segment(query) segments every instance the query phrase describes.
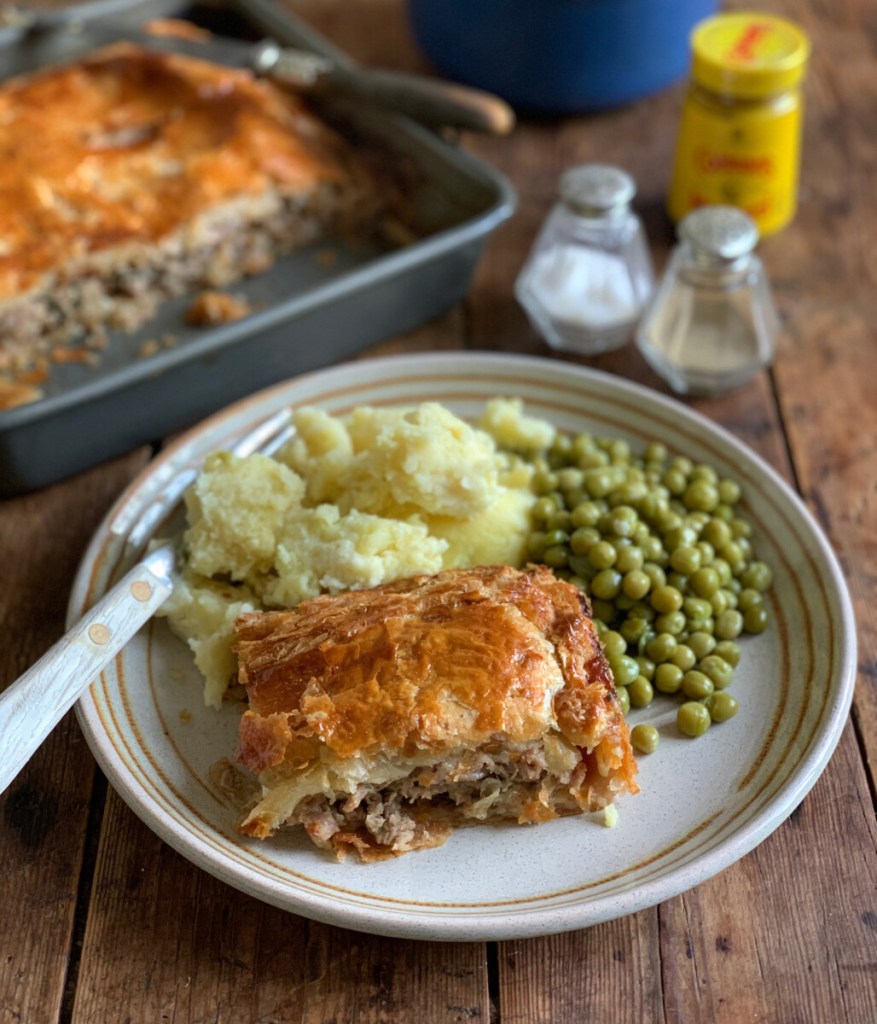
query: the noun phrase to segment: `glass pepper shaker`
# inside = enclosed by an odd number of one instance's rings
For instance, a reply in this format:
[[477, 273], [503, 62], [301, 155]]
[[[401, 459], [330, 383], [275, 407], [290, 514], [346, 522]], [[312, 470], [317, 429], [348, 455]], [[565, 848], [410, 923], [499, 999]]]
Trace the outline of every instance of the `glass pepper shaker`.
[[637, 345], [652, 368], [679, 394], [710, 395], [736, 388], [773, 361], [779, 323], [762, 263], [754, 251], [760, 236], [754, 221], [743, 211], [731, 206], [704, 206], [686, 215], [679, 224], [677, 245], [660, 284], [643, 315], [636, 336]]
[[559, 180], [559, 198], [545, 222], [515, 283], [515, 295], [537, 330], [553, 348], [583, 355], [592, 355], [618, 348], [628, 341], [654, 286], [654, 273], [642, 223], [630, 206], [637, 190], [632, 177], [621, 169], [609, 165], [591, 164], [569, 169]]

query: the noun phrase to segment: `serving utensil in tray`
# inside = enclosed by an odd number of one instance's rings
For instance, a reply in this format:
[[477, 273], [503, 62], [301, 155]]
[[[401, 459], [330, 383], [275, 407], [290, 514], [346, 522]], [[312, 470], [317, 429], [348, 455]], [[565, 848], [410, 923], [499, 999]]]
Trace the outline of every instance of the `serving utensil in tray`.
[[351, 62], [303, 48], [285, 45], [276, 39], [267, 38], [255, 43], [214, 35], [200, 39], [175, 32], [172, 22], [160, 31], [132, 29], [99, 17], [71, 18], [48, 17], [32, 12], [18, 24], [29, 31], [23, 42], [35, 37], [85, 31], [92, 42], [117, 40], [124, 30], [124, 37], [148, 48], [179, 52], [235, 67], [245, 68], [314, 98], [348, 97], [405, 115], [431, 128], [449, 128], [505, 135], [514, 128], [515, 116], [510, 106], [503, 100], [484, 91], [429, 76], [361, 67]]
[[[324, 97], [321, 108], [330, 120], [336, 113], [363, 144], [373, 148], [390, 171], [404, 175], [406, 200], [417, 226], [412, 238], [399, 245], [380, 238], [366, 243], [322, 242], [289, 254], [265, 272], [232, 286], [255, 312], [240, 320], [211, 327], [188, 326], [184, 319], [193, 295], [167, 301], [151, 321], [133, 333], [113, 332], [96, 365], [69, 362], [53, 366], [40, 400], [0, 412], [0, 498], [32, 491], [143, 444], [155, 443], [247, 394], [288, 377], [344, 359], [373, 344], [413, 328], [447, 311], [464, 297], [487, 238], [514, 211], [516, 194], [503, 176], [465, 150], [410, 119], [370, 103]], [[264, 38], [327, 58], [341, 68], [352, 63], [305, 24], [266, 0], [226, 0], [222, 7], [168, 10], [168, 0], [154, 0], [155, 7], [137, 3], [135, 19], [116, 18], [119, 39], [128, 38], [149, 17], [183, 17], [251, 43]], [[6, 76], [71, 59], [108, 41], [108, 22], [85, 20], [76, 31], [55, 30], [0, 47], [0, 75]], [[211, 60], [211, 40], [197, 44]], [[160, 45], [183, 48], [184, 43], [168, 38]]]

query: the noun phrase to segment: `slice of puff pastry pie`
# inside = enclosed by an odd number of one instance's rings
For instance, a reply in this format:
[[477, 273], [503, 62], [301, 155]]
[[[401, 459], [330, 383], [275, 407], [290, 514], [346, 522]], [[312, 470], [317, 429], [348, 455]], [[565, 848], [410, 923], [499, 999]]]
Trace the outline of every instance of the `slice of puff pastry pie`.
[[240, 726], [238, 760], [259, 778], [262, 796], [241, 823], [244, 833], [266, 839], [282, 825], [302, 824], [316, 845], [341, 856], [353, 849], [365, 862], [443, 843], [454, 827], [483, 822], [537, 823], [606, 807], [618, 794], [637, 792], [636, 767], [615, 687], [581, 591], [539, 566], [522, 570], [497, 566], [414, 577], [371, 589], [311, 599], [291, 611], [244, 614], [235, 624], [239, 676], [250, 701]]

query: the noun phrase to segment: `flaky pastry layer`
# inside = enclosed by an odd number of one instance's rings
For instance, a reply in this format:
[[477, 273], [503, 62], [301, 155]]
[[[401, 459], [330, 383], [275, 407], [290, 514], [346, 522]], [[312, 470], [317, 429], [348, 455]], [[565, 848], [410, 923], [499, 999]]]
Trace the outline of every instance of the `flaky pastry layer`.
[[535, 822], [605, 806], [619, 793], [636, 791], [634, 758], [611, 674], [590, 619], [586, 597], [542, 566], [520, 570], [497, 566], [415, 577], [373, 589], [312, 599], [290, 612], [247, 613], [237, 621], [235, 651], [250, 704], [240, 723], [238, 761], [260, 778], [262, 797], [243, 822], [243, 831], [264, 839], [285, 823], [301, 822], [320, 845], [353, 847], [366, 859], [436, 844], [455, 823], [501, 819]]

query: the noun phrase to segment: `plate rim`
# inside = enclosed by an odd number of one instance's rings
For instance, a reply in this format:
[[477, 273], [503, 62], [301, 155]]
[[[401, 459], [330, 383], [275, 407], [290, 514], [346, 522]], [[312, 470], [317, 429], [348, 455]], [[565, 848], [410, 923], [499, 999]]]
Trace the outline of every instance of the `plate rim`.
[[837, 557], [817, 520], [800, 497], [767, 460], [718, 423], [672, 397], [606, 371], [537, 356], [492, 351], [468, 350], [389, 355], [343, 363], [289, 378], [228, 405], [181, 434], [135, 476], [103, 518], [92, 537], [78, 567], [68, 606], [68, 624], [78, 618], [91, 585], [89, 568], [115, 522], [161, 468], [174, 464], [187, 449], [201, 458], [216, 445], [208, 441], [223, 423], [274, 411], [272, 403], [291, 390], [364, 372], [370, 383], [405, 372], [424, 379], [469, 366], [483, 375], [509, 366], [603, 383], [610, 389], [640, 399], [711, 433], [759, 470], [795, 509], [831, 574], [829, 592], [844, 628], [834, 693], [818, 738], [791, 776], [750, 821], [693, 862], [682, 865], [624, 892], [559, 906], [511, 911], [477, 919], [458, 910], [425, 916], [386, 906], [336, 905], [322, 895], [290, 889], [266, 878], [256, 878], [169, 821], [130, 778], [114, 745], [105, 743], [90, 689], [76, 705], [76, 715], [93, 755], [113, 788], [149, 828], [194, 865], [236, 889], [281, 909], [332, 925], [392, 937], [442, 941], [477, 941], [525, 938], [578, 929], [651, 907], [698, 885], [722, 871], [753, 850], [790, 815], [816, 783], [838, 745], [850, 711], [856, 682], [857, 637], [852, 600]]

